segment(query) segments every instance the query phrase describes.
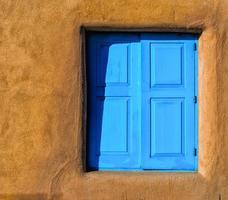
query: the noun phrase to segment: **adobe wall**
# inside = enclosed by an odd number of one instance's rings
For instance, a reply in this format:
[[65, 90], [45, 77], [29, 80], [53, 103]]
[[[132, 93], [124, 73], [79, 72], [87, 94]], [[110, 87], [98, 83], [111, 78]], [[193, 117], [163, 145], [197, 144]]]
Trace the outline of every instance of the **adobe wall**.
[[[228, 200], [228, 52], [228, 0], [191, 0], [185, 1], [173, 0], [65, 0], [0, 0], [0, 131], [0, 199], [15, 200], [110, 200], [220, 200]], [[81, 26], [128, 27], [144, 27], [162, 30], [172, 29], [193, 30], [202, 30], [199, 43], [199, 173], [162, 173], [140, 172], [85, 172], [83, 168], [84, 156], [83, 152], [84, 124], [84, 79], [81, 55], [81, 39], [80, 30]]]

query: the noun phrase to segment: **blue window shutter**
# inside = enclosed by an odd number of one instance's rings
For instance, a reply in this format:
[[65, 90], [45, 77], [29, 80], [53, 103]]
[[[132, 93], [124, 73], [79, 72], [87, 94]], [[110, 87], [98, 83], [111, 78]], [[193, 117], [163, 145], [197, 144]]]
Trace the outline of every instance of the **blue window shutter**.
[[88, 78], [88, 132], [87, 137], [88, 141], [87, 156], [87, 162], [88, 168], [92, 170], [101, 169], [117, 169], [121, 170], [128, 169], [138, 169], [140, 166], [140, 158], [141, 154], [140, 149], [140, 102], [140, 68], [140, 49], [139, 36], [132, 34], [94, 34], [88, 36], [87, 44], [88, 70], [87, 68]]
[[87, 159], [87, 167], [91, 170], [197, 170], [197, 148], [197, 106], [195, 99], [197, 92], [197, 51], [195, 47], [197, 43], [197, 36], [189, 34], [181, 34], [119, 33], [93, 33], [88, 34], [87, 41], [87, 68], [88, 101]]
[[143, 34], [141, 37], [142, 51], [142, 169], [175, 170], [196, 170], [196, 158], [194, 154], [195, 148], [195, 104], [194, 100], [195, 96], [195, 72], [194, 68], [195, 64], [195, 54], [194, 50], [195, 41], [195, 37], [191, 35], [163, 34]]

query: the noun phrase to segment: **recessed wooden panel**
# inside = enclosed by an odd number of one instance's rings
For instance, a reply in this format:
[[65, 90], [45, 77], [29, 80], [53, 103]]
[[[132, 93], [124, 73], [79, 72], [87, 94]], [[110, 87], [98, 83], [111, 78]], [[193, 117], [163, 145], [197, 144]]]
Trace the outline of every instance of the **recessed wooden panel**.
[[150, 44], [151, 54], [151, 86], [165, 86], [169, 87], [175, 85], [179, 85], [183, 84], [183, 46], [182, 44], [164, 43], [152, 43]]
[[128, 116], [130, 112], [128, 104], [129, 101], [128, 98], [120, 97], [106, 97], [105, 99], [102, 97], [98, 97], [97, 106], [97, 123], [96, 121], [97, 127], [97, 133], [101, 134], [99, 144], [100, 142], [100, 148], [99, 149], [101, 154], [106, 153], [127, 152], [128, 148]]
[[128, 81], [128, 73], [129, 68], [128, 63], [128, 44], [116, 43], [118, 44], [102, 44], [98, 45], [97, 56], [98, 61], [96, 73], [97, 73], [97, 85], [99, 86], [103, 86], [107, 84], [116, 84], [127, 83]]
[[176, 156], [182, 154], [184, 134], [184, 130], [183, 123], [184, 120], [183, 99], [165, 98], [159, 99], [151, 99], [151, 156]]

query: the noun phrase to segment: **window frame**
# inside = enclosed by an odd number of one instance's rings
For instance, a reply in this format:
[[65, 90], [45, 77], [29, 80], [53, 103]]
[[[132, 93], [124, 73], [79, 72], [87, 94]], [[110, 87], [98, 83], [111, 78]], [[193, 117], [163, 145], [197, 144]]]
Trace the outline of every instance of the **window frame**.
[[[141, 33], [145, 32], [146, 33], [175, 33], [180, 34], [184, 33], [197, 34], [198, 38], [196, 41], [197, 45], [195, 53], [195, 77], [194, 75], [195, 81], [195, 96], [199, 97], [198, 96], [198, 45], [199, 35], [202, 31], [199, 29], [188, 29], [182, 28], [178, 29], [174, 28], [175, 29], [145, 28], [117, 28], [89, 26], [82, 26], [80, 30], [81, 34], [80, 40], [81, 42], [81, 64], [83, 84], [82, 87], [83, 96], [82, 107], [83, 123], [82, 127], [83, 139], [83, 149], [82, 153], [83, 163], [83, 168], [85, 172], [92, 171], [88, 169], [86, 161], [86, 156], [87, 146], [86, 148], [87, 140], [87, 111], [88, 113], [87, 106], [87, 78], [86, 47], [86, 41], [87, 33], [94, 32], [108, 32], [113, 33], [118, 32]], [[95, 171], [139, 171], [162, 172], [198, 172], [198, 158], [199, 160], [198, 151], [199, 147], [198, 146], [198, 136], [199, 138], [198, 131], [198, 102], [197, 102], [194, 109], [195, 115], [195, 144], [197, 151], [197, 158], [195, 164], [196, 166], [194, 170], [157, 170], [149, 169], [151, 170], [137, 169], [103, 169], [101, 170], [99, 169]]]

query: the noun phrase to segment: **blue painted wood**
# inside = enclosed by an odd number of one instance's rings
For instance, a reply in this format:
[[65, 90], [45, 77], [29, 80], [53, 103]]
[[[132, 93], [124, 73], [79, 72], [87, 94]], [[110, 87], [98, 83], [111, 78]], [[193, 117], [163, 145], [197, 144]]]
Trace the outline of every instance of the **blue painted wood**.
[[194, 101], [195, 91], [195, 68], [194, 46], [196, 38], [190, 35], [162, 34], [164, 35], [148, 34], [141, 35], [142, 51], [142, 169], [179, 170], [196, 170], [194, 150], [195, 146], [195, 105]]
[[87, 163], [90, 170], [121, 169], [132, 169], [140, 167], [140, 130], [140, 102], [141, 100], [139, 95], [140, 91], [140, 51], [139, 36], [132, 34], [93, 34], [88, 37], [88, 74], [88, 116], [88, 156]]
[[195, 50], [194, 59], [195, 62], [193, 63], [195, 64], [194, 71], [195, 77], [194, 75], [195, 87], [195, 97], [197, 98], [197, 102], [195, 104], [194, 114], [195, 120], [195, 125], [194, 123], [195, 130], [194, 134], [195, 146], [196, 153], [195, 160], [195, 170], [199, 169], [198, 168], [198, 40], [199, 39], [195, 38], [195, 42], [196, 46]]
[[194, 101], [194, 97], [197, 93], [197, 53], [194, 49], [194, 45], [197, 41], [197, 37], [190, 34], [147, 34], [125, 33], [93, 33], [88, 35], [87, 46], [87, 62], [88, 66], [87, 70], [88, 80], [88, 122], [87, 165], [90, 170], [174, 170], [189, 171], [197, 169], [197, 156], [194, 156], [194, 149], [197, 148], [197, 122], [198, 108]]

